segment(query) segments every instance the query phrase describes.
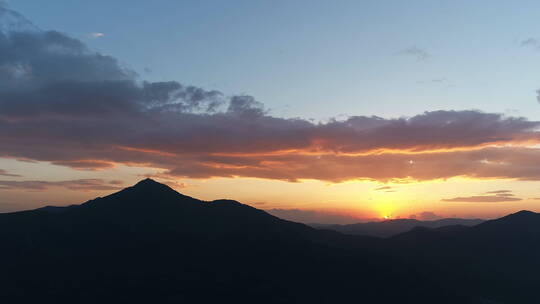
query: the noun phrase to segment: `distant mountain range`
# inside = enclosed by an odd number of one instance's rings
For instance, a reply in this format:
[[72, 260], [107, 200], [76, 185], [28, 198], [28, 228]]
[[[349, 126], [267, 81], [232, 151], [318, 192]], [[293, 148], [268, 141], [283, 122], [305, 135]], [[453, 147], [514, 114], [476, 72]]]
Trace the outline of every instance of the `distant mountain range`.
[[388, 237], [409, 231], [414, 228], [418, 227], [435, 228], [458, 225], [467, 226], [475, 226], [485, 221], [481, 219], [447, 218], [429, 221], [424, 221], [413, 219], [397, 219], [374, 222], [360, 223], [340, 225], [316, 224], [308, 224], [315, 228], [334, 230], [345, 234], [373, 236], [380, 237]]
[[50, 207], [0, 215], [0, 303], [540, 303], [540, 295], [536, 290], [540, 268], [540, 214], [524, 211], [469, 227], [460, 225], [431, 228], [421, 227], [387, 238], [347, 235], [332, 230], [318, 229], [277, 218], [265, 212], [231, 200], [202, 201], [183, 195], [164, 185], [148, 179], [114, 194], [69, 207]]

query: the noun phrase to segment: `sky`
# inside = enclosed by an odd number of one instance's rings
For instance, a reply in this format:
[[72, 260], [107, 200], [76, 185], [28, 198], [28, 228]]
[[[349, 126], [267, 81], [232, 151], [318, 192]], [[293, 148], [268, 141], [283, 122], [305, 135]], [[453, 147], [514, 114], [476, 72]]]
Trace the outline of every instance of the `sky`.
[[168, 1], [47, 1], [15, 0], [4, 2], [0, 11], [0, 213], [45, 206], [73, 204], [116, 191], [148, 176], [166, 183], [185, 194], [207, 200], [231, 198], [286, 218], [307, 222], [353, 222], [386, 218], [495, 217], [524, 209], [540, 211], [540, 154], [539, 145], [540, 107], [538, 103], [540, 47], [537, 12], [540, 6], [536, 1], [521, 1], [519, 6], [506, 1]]

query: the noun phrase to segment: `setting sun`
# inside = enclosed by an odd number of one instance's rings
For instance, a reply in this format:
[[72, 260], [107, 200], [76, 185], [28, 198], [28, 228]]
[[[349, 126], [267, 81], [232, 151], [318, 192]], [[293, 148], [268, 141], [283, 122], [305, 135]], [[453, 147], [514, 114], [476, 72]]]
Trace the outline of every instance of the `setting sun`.
[[394, 211], [395, 213], [395, 205], [391, 202], [382, 202], [376, 204], [376, 211], [380, 218], [385, 220], [393, 218], [395, 216]]

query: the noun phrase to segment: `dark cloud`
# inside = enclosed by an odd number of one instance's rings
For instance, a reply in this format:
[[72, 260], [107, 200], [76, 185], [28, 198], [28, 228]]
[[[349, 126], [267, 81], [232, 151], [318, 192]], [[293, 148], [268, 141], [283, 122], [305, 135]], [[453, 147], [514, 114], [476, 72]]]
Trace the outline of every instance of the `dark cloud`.
[[70, 190], [83, 191], [108, 190], [116, 190], [121, 189], [119, 181], [111, 181], [107, 182], [101, 179], [76, 179], [78, 180], [54, 181], [12, 181], [0, 180], [0, 190], [26, 190], [41, 191], [53, 188], [65, 188]]
[[390, 186], [381, 186], [383, 187], [379, 187], [374, 189], [375, 191], [388, 190], [392, 189], [392, 187]]
[[16, 11], [10, 10], [7, 7], [7, 0], [0, 0], [0, 32], [27, 31], [34, 31], [39, 30], [32, 22]]
[[[56, 31], [4, 30], [0, 34], [0, 157], [42, 161], [82, 170], [100, 170], [121, 164], [162, 168], [162, 176], [198, 178], [219, 177], [256, 177], [295, 181], [302, 179], [316, 179], [337, 182], [352, 179], [366, 179], [384, 181], [400, 179], [424, 180], [462, 176], [477, 178], [508, 178], [530, 180], [540, 180], [539, 151], [523, 145], [539, 143], [538, 122], [520, 118], [476, 111], [433, 111], [414, 116], [390, 119], [373, 116], [352, 116], [344, 120], [317, 122], [299, 118], [287, 119], [273, 116], [261, 103], [251, 96], [226, 96], [220, 92], [182, 84], [176, 81], [160, 82], [146, 82], [139, 79], [137, 74], [121, 65], [115, 58], [94, 52], [78, 40]], [[4, 13], [12, 17], [17, 15], [3, 8]]]

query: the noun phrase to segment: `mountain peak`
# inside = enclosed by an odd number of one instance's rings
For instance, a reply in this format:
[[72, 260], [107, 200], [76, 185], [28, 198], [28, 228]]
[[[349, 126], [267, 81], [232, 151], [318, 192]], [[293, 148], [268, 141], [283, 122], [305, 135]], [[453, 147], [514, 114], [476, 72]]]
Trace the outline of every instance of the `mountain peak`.
[[539, 227], [540, 223], [540, 214], [527, 210], [523, 210], [518, 212], [496, 219], [485, 222], [477, 226], [475, 226], [481, 230], [492, 229], [501, 229], [503, 226], [506, 232], [512, 232], [520, 234], [526, 231], [535, 231]]
[[175, 194], [179, 194], [179, 193], [167, 185], [163, 183], [158, 182], [150, 178], [147, 178], [140, 181], [133, 186], [126, 189], [128, 189], [135, 190], [139, 192], [149, 193], [166, 192], [174, 192]]
[[181, 201], [198, 202], [198, 200], [182, 194], [165, 184], [161, 183], [149, 178], [147, 178], [140, 181], [134, 185], [123, 189], [117, 192], [107, 196], [89, 201], [86, 204], [90, 206], [106, 205], [110, 206], [114, 205], [119, 206], [124, 210], [132, 210], [137, 206], [144, 209], [149, 207], [164, 206], [177, 203]]
[[515, 213], [513, 213], [501, 218], [502, 219], [520, 219], [520, 220], [532, 218], [537, 218], [538, 213], [526, 210], [522, 210]]
[[522, 210], [512, 214], [513, 215], [524, 215], [522, 216], [528, 215], [532, 215], [536, 214], [535, 212], [527, 210]]
[[160, 185], [165, 186], [167, 185], [158, 182], [150, 178], [145, 178], [134, 185], [134, 187], [146, 187]]

